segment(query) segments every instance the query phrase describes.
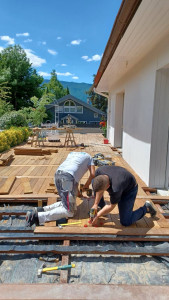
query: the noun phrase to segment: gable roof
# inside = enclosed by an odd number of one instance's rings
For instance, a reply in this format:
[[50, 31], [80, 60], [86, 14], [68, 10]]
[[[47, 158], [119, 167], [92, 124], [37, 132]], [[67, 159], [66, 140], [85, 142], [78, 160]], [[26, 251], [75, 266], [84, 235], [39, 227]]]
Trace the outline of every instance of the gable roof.
[[67, 95], [61, 98], [56, 100], [50, 104], [46, 105], [47, 109], [48, 109], [57, 104], [59, 104], [68, 100], [70, 100], [74, 101], [83, 106], [97, 113], [102, 115], [106, 115], [107, 114], [102, 111], [90, 105], [75, 97], [70, 94]]

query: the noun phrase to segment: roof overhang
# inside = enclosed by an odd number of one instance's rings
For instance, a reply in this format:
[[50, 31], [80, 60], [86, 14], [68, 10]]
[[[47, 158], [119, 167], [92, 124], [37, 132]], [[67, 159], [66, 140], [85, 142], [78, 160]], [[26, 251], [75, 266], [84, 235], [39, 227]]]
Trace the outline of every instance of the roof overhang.
[[123, 0], [119, 12], [117, 16], [109, 39], [102, 58], [94, 83], [96, 93], [109, 93], [112, 87], [137, 64], [143, 58], [153, 49], [159, 44], [161, 40], [169, 34], [169, 1], [153, 0]]
[[96, 88], [99, 82], [115, 51], [121, 39], [125, 32], [135, 13], [142, 0], [123, 0], [121, 5], [113, 27], [107, 44], [104, 53], [97, 73], [95, 77], [94, 83], [94, 87]]

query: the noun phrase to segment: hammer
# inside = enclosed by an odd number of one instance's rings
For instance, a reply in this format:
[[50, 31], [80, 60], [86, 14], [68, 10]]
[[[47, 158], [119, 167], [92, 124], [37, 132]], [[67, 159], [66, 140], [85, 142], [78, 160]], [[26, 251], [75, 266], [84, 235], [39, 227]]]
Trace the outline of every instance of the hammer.
[[44, 262], [39, 270], [38, 268], [38, 275], [37, 273], [38, 278], [41, 278], [42, 277], [42, 273], [55, 270], [63, 270], [71, 268], [75, 268], [75, 264], [66, 265], [53, 267], [47, 268], [46, 269], [46, 265]]

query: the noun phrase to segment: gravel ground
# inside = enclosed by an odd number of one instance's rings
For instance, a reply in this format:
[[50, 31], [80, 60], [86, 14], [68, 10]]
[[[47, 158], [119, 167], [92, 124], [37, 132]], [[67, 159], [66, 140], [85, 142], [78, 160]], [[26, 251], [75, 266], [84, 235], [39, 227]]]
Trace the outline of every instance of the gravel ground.
[[[135, 284], [158, 285], [169, 285], [169, 258], [145, 256], [139, 256], [99, 255], [71, 255], [70, 263], [75, 263], [76, 267], [69, 270], [69, 277], [68, 282], [71, 284], [79, 283], [102, 284]], [[47, 274], [45, 272], [40, 279], [37, 275], [38, 269], [42, 266], [43, 261], [39, 260], [40, 255], [32, 255], [20, 254], [14, 255], [0, 254], [0, 283], [59, 283], [60, 275], [60, 271], [54, 271]], [[24, 215], [16, 218], [12, 216], [12, 226], [24, 226], [25, 220]], [[11, 220], [7, 215], [0, 222], [0, 226], [11, 226]], [[79, 247], [79, 245], [87, 245], [87, 242], [78, 242], [75, 241], [70, 244]], [[30, 209], [30, 206], [23, 205], [21, 206], [15, 206], [15, 209]], [[56, 266], [56, 263], [52, 262], [47, 262], [46, 265], [50, 267]], [[36, 241], [35, 244], [53, 244], [53, 242], [40, 242]], [[62, 245], [62, 241], [55, 241], [54, 245]], [[91, 245], [103, 244], [103, 242], [92, 242]], [[8, 242], [6, 241], [1, 241], [0, 246]], [[32, 242], [24, 241], [25, 244], [32, 244]], [[15, 241], [15, 244], [20, 244], [20, 241]], [[9, 244], [14, 242], [14, 241], [8, 241]], [[5, 208], [0, 206], [0, 210]]]

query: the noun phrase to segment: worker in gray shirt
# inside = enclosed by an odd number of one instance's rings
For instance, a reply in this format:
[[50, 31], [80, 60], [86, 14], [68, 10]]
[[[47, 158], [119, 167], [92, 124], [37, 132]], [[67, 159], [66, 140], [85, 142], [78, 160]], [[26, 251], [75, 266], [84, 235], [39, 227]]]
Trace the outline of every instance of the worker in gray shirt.
[[26, 216], [26, 222], [27, 226], [31, 226], [34, 224], [38, 225], [50, 221], [58, 220], [62, 218], [66, 218], [73, 217], [76, 210], [76, 197], [78, 193], [78, 183], [85, 173], [89, 170], [90, 174], [84, 186], [84, 189], [88, 188], [91, 182], [95, 175], [95, 169], [92, 157], [88, 153], [82, 152], [72, 152], [68, 154], [68, 155], [65, 161], [60, 165], [56, 171], [54, 179], [57, 190], [61, 200], [51, 205], [40, 208], [36, 208], [34, 212], [28, 212]]

